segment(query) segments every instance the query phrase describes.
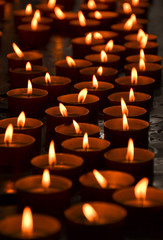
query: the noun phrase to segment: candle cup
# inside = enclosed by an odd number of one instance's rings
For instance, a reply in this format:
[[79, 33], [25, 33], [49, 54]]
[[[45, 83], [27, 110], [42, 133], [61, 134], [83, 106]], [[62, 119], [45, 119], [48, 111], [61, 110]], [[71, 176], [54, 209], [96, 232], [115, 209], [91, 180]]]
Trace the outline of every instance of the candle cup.
[[69, 67], [66, 60], [61, 60], [56, 62], [56, 75], [61, 76], [67, 77], [71, 79], [73, 83], [78, 82], [79, 80], [80, 74], [79, 76], [79, 71], [83, 68], [89, 67], [92, 66], [92, 63], [89, 61], [84, 60], [80, 59], [76, 59], [74, 60], [76, 65], [73, 67]]
[[[145, 109], [141, 107], [129, 105], [128, 107], [127, 105], [128, 113], [127, 117], [130, 118], [136, 118], [144, 120], [149, 121], [149, 115], [146, 109]], [[122, 118], [122, 110], [121, 106], [112, 106], [108, 107], [104, 109], [103, 108], [104, 118], [105, 122], [107, 120], [118, 118]]]
[[15, 185], [16, 188], [18, 193], [18, 198], [19, 206], [20, 210], [24, 208], [26, 206], [30, 206], [33, 210], [34, 212], [45, 213], [51, 215], [56, 215], [61, 214], [62, 211], [69, 205], [70, 201], [70, 194], [72, 186], [72, 182], [68, 179], [63, 177], [57, 176], [52, 175], [50, 178], [51, 178], [51, 183], [49, 188], [45, 188], [41, 185], [42, 179], [42, 175], [36, 175], [32, 176], [28, 176], [18, 180]]
[[116, 118], [118, 119], [113, 119], [105, 121], [104, 124], [104, 128], [105, 138], [111, 142], [111, 144], [112, 148], [123, 147], [127, 146], [129, 138], [132, 138], [136, 147], [145, 148], [149, 147], [148, 146], [148, 137], [149, 123], [146, 121], [139, 119], [129, 118], [128, 121], [129, 126], [129, 130], [123, 130], [123, 126], [122, 125], [123, 119], [121, 118]]
[[[99, 108], [99, 99], [100, 101], [99, 97], [96, 96], [91, 94], [87, 94], [86, 98], [84, 102], [85, 103], [78, 103], [78, 94], [74, 94], [76, 93], [72, 94], [68, 94], [60, 96], [57, 98], [58, 102], [63, 103], [64, 105], [81, 106], [87, 108], [89, 111], [91, 118], [93, 117], [96, 118], [97, 116], [97, 111]], [[95, 110], [96, 108], [96, 112]]]
[[108, 60], [106, 62], [102, 62], [101, 59], [101, 55], [100, 53], [98, 54], [93, 54], [85, 56], [85, 59], [88, 61], [92, 62], [93, 66], [100, 66], [109, 67], [117, 69], [119, 69], [120, 65], [120, 57], [117, 55], [111, 54], [107, 54], [107, 56]]
[[97, 89], [93, 87], [93, 86], [92, 82], [88, 81], [89, 82], [81, 82], [74, 85], [75, 90], [78, 92], [80, 92], [83, 88], [87, 88], [88, 89], [88, 93], [96, 96], [99, 97], [100, 101], [99, 100], [100, 109], [104, 109], [102, 108], [107, 105], [108, 101], [108, 95], [112, 93], [114, 89], [114, 85], [110, 83], [106, 82], [101, 82], [103, 81], [98, 82], [98, 87]]
[[72, 124], [68, 125], [62, 124], [55, 127], [55, 147], [58, 149], [62, 150], [61, 148], [61, 144], [63, 141], [73, 137], [83, 137], [86, 131], [88, 134], [88, 136], [95, 137], [99, 137], [100, 132], [100, 128], [96, 125], [88, 123], [78, 123], [80, 127], [81, 131], [81, 132], [77, 134], [75, 131], [74, 125]]
[[101, 75], [100, 75], [97, 73], [98, 67], [87, 67], [89, 68], [84, 68], [80, 70], [80, 75], [81, 81], [92, 81], [92, 76], [95, 75], [97, 76], [98, 80], [98, 81], [109, 82], [114, 84], [115, 80], [118, 76], [118, 70], [113, 68], [103, 67], [103, 71]]
[[125, 77], [120, 77], [116, 79], [115, 78], [116, 87], [117, 91], [121, 91], [122, 92], [126, 91], [130, 91], [131, 88], [133, 88], [134, 92], [143, 92], [148, 94], [152, 96], [153, 96], [153, 93], [155, 85], [155, 80], [153, 78], [142, 76], [138, 76], [138, 80], [137, 84], [132, 84], [131, 81], [131, 76], [123, 76]]
[[[47, 3], [38, 3], [40, 4], [36, 4], [35, 7], [36, 9], [40, 10], [41, 14], [41, 16], [50, 17], [50, 15], [54, 13], [54, 7], [50, 8], [49, 8]], [[58, 1], [56, 6], [55, 4], [55, 8], [57, 6], [61, 8], [62, 10], [63, 8], [63, 6], [62, 5], [58, 5]]]
[[33, 89], [33, 91], [31, 95], [29, 97], [27, 94], [27, 88], [21, 88], [17, 89], [14, 89], [7, 92], [8, 102], [8, 107], [11, 114], [18, 114], [22, 111], [24, 111], [25, 112], [27, 116], [41, 115], [43, 112], [47, 104], [48, 94], [48, 92], [44, 90], [40, 89]]
[[108, 9], [108, 5], [102, 2], [97, 2], [95, 7], [91, 8], [90, 9], [86, 3], [80, 5], [80, 10], [83, 12], [84, 16], [88, 17], [89, 15], [89, 13], [96, 11], [107, 11]]
[[23, 58], [18, 57], [15, 52], [14, 52], [7, 54], [8, 65], [8, 69], [22, 68], [24, 67], [25, 69], [26, 63], [29, 61], [33, 67], [33, 65], [42, 65], [42, 60], [43, 56], [39, 52], [29, 51], [27, 52], [23, 52], [24, 56]]
[[[49, 17], [41, 17], [41, 19], [38, 24], [44, 25], [48, 25], [51, 29], [53, 24], [53, 19]], [[26, 17], [22, 19], [22, 24], [30, 24], [32, 20], [32, 16], [30, 17]]]
[[121, 99], [122, 98], [124, 99], [127, 105], [132, 105], [142, 107], [146, 109], [148, 110], [146, 111], [149, 111], [151, 107], [152, 103], [152, 99], [150, 95], [145, 93], [140, 92], [136, 92], [134, 93], [135, 99], [135, 101], [129, 101], [129, 92], [118, 92], [114, 93], [110, 95], [109, 95], [108, 99], [109, 99], [110, 106], [120, 105]]
[[34, 239], [49, 240], [53, 239], [55, 240], [59, 237], [61, 229], [61, 223], [55, 218], [45, 215], [37, 214], [33, 214], [34, 228], [33, 233], [30, 234], [30, 237], [25, 237], [25, 236], [21, 231], [22, 215], [20, 214], [9, 216], [2, 220], [1, 219], [0, 226], [0, 237], [6, 240], [9, 240], [14, 239], [12, 240], [29, 239]]
[[23, 24], [18, 26], [18, 33], [20, 42], [25, 49], [32, 49], [36, 48], [37, 49], [46, 45], [49, 39], [50, 29], [50, 27], [46, 25], [43, 25], [39, 24], [37, 30], [32, 30], [30, 24]]
[[117, 8], [117, 12], [119, 15], [119, 17], [121, 21], [125, 19], [129, 19], [131, 15], [131, 14], [135, 14], [137, 18], [146, 18], [145, 14], [146, 16], [145, 10], [144, 10], [141, 8], [132, 8], [132, 12], [128, 13], [125, 13], [123, 10], [123, 8], [119, 8], [118, 10]]
[[106, 0], [100, 1], [102, 0], [96, 0], [97, 4], [98, 2], [102, 2], [108, 5], [108, 10], [113, 11], [117, 10], [116, 9], [117, 4], [116, 0]]
[[[110, 40], [115, 40], [113, 41], [117, 42], [118, 36], [118, 34], [116, 32], [103, 30], [99, 30], [98, 33], [100, 33], [102, 35], [105, 42], [106, 43]], [[90, 32], [93, 33], [98, 32], [96, 31], [92, 31], [94, 32]]]
[[105, 239], [105, 238], [109, 233], [109, 238], [112, 239], [121, 239], [123, 235], [124, 227], [124, 219], [126, 218], [127, 212], [121, 207], [117, 205], [109, 203], [101, 202], [90, 202], [89, 204], [94, 208], [97, 213], [99, 212], [99, 219], [96, 223], [92, 223], [87, 220], [86, 219], [83, 214], [82, 209], [83, 203], [79, 203], [71, 207], [64, 212], [66, 218], [68, 235], [68, 239], [85, 239], [87, 240], [92, 238], [95, 239], [101, 239], [99, 238]]
[[[161, 66], [162, 61], [162, 57], [157, 55], [149, 54], [145, 54], [145, 62], [148, 63], [153, 63], [160, 64]], [[140, 57], [139, 53], [138, 55], [133, 55], [126, 57], [126, 64], [135, 63], [139, 63]]]
[[99, 184], [95, 178], [92, 171], [81, 176], [79, 180], [81, 187], [81, 191], [82, 201], [107, 201], [112, 202], [112, 194], [117, 190], [131, 186], [134, 182], [135, 181], [134, 177], [129, 174], [122, 172], [115, 171], [101, 170], [103, 171], [99, 171], [104, 177], [108, 182], [108, 184], [106, 188], [102, 188]]
[[54, 104], [58, 103], [57, 102], [57, 97], [62, 95], [65, 94], [70, 91], [70, 87], [71, 81], [69, 78], [57, 76], [51, 76], [51, 83], [46, 83], [45, 81], [45, 77], [41, 77], [33, 78], [32, 80], [32, 84], [34, 88], [37, 88], [46, 90], [48, 93], [48, 99], [49, 103]]
[[10, 76], [11, 82], [13, 88], [25, 88], [27, 86], [28, 80], [28, 79], [32, 79], [40, 76], [44, 76], [45, 74], [48, 70], [46, 67], [42, 66], [35, 65], [33, 66], [31, 71], [25, 71], [27, 70], [23, 67], [21, 68], [9, 69]]
[[8, 119], [4, 119], [0, 120], [0, 133], [5, 133], [7, 126], [11, 123], [13, 125], [14, 129], [14, 133], [26, 134], [31, 136], [35, 138], [35, 151], [34, 149], [35, 154], [39, 154], [41, 149], [41, 136], [42, 132], [43, 122], [37, 119], [27, 118], [26, 117], [25, 126], [23, 127], [17, 127], [17, 118], [6, 118]]
[[[139, 54], [141, 49], [140, 43], [135, 41], [135, 42], [133, 41], [129, 42], [129, 41], [124, 44], [124, 45], [126, 48], [126, 53], [128, 56], [132, 55]], [[158, 43], [153, 41], [149, 42], [151, 41], [148, 41], [146, 47], [144, 48], [143, 49], [145, 53], [146, 54], [150, 54], [157, 55], [158, 49]]]
[[89, 137], [89, 149], [84, 150], [82, 147], [83, 139], [82, 137], [76, 137], [78, 138], [74, 138], [68, 139], [62, 142], [61, 146], [62, 146], [64, 152], [68, 152], [69, 153], [74, 154], [83, 158], [84, 160], [84, 170], [86, 171], [101, 167], [104, 165], [104, 160], [103, 156], [104, 154], [110, 146], [110, 142], [106, 140], [102, 139]]
[[93, 31], [97, 31], [96, 30], [100, 25], [100, 21], [96, 20], [88, 19], [86, 21], [86, 26], [82, 26], [80, 25], [78, 20], [76, 20], [70, 21], [69, 26], [70, 24], [70, 29], [71, 37], [79, 37], [85, 35], [85, 33]]
[[[125, 41], [137, 41], [137, 34], [129, 34], [125, 36]], [[157, 36], [157, 35], [152, 34], [148, 34], [148, 41], [152, 41], [156, 42], [158, 37]]]
[[146, 149], [138, 148], [134, 148], [134, 158], [131, 162], [126, 160], [127, 148], [114, 148], [116, 149], [112, 149], [104, 154], [106, 164], [106, 168], [110, 170], [115, 170], [129, 173], [130, 174], [135, 177], [136, 181], [137, 181], [144, 177], [148, 177], [151, 183], [153, 179], [153, 162], [154, 156], [153, 152], [150, 151]]
[[43, 172], [45, 168], [49, 170], [51, 175], [57, 175], [65, 177], [73, 181], [74, 184], [78, 182], [78, 179], [82, 172], [83, 168], [83, 160], [82, 158], [72, 154], [58, 153], [56, 155], [57, 163], [53, 166], [51, 166], [49, 165], [48, 154], [37, 156], [31, 160], [33, 174], [43, 174]]
[[[3, 179], [3, 181], [1, 181], [0, 188], [0, 202], [1, 206], [5, 206], [3, 207], [10, 205], [16, 205], [17, 203], [17, 193], [15, 189], [15, 182], [12, 178], [14, 177], [11, 176], [6, 179]], [[4, 170], [1, 169], [3, 173], [4, 175]]]
[[104, 40], [102, 39], [95, 39], [93, 38], [91, 43], [90, 44], [86, 44], [85, 39], [85, 37], [77, 37], [79, 38], [75, 38], [71, 40], [73, 56], [73, 58], [83, 58], [87, 55], [91, 54], [92, 53], [91, 48], [92, 46], [104, 43]]
[[[99, 19], [98, 19], [100, 22], [100, 27], [98, 27], [102, 30], [108, 30], [109, 27], [114, 24], [118, 21], [119, 14], [116, 12], [106, 11], [102, 11], [99, 13], [103, 16]], [[89, 18], [93, 20], [96, 19], [94, 14], [95, 14], [94, 12], [90, 12], [88, 15], [88, 19]]]
[[78, 122], [87, 122], [89, 118], [89, 110], [83, 107], [70, 106], [66, 106], [68, 112], [68, 116], [66, 117], [62, 116], [61, 114], [58, 106], [54, 107], [53, 107], [46, 109], [45, 114], [46, 112], [46, 125], [47, 139], [53, 139], [54, 137], [54, 128], [58, 125], [62, 124], [66, 124], [68, 125], [72, 123], [73, 119], [77, 121]]
[[28, 16], [32, 16], [33, 14], [33, 12], [32, 12], [29, 14], [26, 13], [25, 9], [17, 9], [19, 10], [15, 10], [13, 14], [14, 16], [14, 20], [15, 30], [17, 30], [17, 28], [20, 24], [21, 26], [22, 20], [23, 18]]

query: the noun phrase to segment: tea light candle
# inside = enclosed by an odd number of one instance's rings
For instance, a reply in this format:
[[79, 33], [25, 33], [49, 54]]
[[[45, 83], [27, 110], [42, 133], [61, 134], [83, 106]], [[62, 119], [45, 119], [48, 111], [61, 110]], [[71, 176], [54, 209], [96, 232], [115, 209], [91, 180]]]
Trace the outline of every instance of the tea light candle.
[[70, 193], [72, 186], [72, 182], [68, 179], [63, 177], [57, 176], [53, 176], [55, 175], [50, 176], [49, 171], [50, 170], [45, 169], [42, 175], [27, 176], [18, 180], [15, 185], [16, 188], [18, 193], [19, 204], [20, 208], [24, 208], [24, 206], [29, 206], [36, 212], [43, 213], [47, 213], [50, 215], [55, 215], [61, 213], [63, 209], [64, 209], [69, 205], [70, 199]]
[[[137, 41], [138, 34], [134, 33], [136, 34], [130, 34], [126, 35], [124, 39], [126, 40], [124, 41]], [[157, 35], [152, 34], [148, 34], [148, 41], [157, 41], [157, 37], [158, 39]]]
[[[104, 239], [108, 234], [111, 239], [118, 238], [122, 237], [123, 233], [124, 219], [126, 218], [127, 212], [121, 207], [117, 205], [109, 203], [103, 202], [89, 202], [89, 204], [85, 203], [79, 203], [68, 208], [64, 213], [65, 217], [66, 217], [68, 233], [69, 238], [74, 239], [78, 238], [79, 240], [84, 239], [88, 240], [95, 236], [99, 239], [100, 238]], [[80, 230], [80, 234], [79, 236], [79, 232]]]
[[132, 138], [134, 141], [136, 147], [147, 148], [148, 146], [148, 137], [149, 123], [146, 121], [139, 119], [129, 118], [127, 119], [124, 113], [123, 118], [121, 118], [111, 119], [104, 122], [104, 128], [105, 138], [111, 142], [113, 148], [122, 147], [128, 146], [127, 145], [129, 138]]
[[46, 72], [45, 77], [37, 77], [32, 79], [32, 83], [34, 88], [37, 88], [46, 90], [48, 93], [48, 99], [50, 103], [56, 103], [57, 101], [57, 97], [66, 93], [69, 92], [70, 88], [71, 81], [69, 78], [58, 76], [50, 76], [50, 74]]
[[110, 146], [110, 142], [106, 140], [97, 138], [89, 137], [89, 139], [88, 140], [88, 135], [89, 134], [85, 133], [83, 138], [81, 137], [71, 138], [66, 140], [62, 142], [61, 146], [62, 146], [64, 152], [68, 152], [69, 153], [74, 154], [83, 158], [84, 160], [84, 169], [86, 170], [90, 170], [95, 168], [102, 167], [104, 163], [103, 159], [103, 155], [107, 150]]
[[114, 40], [116, 43], [118, 36], [119, 35], [115, 32], [111, 31], [106, 30], [108, 31], [104, 30], [101, 30], [97, 31], [90, 32], [94, 34], [97, 33], [98, 33], [102, 35], [105, 42], [106, 43], [110, 40]]
[[92, 80], [92, 76], [95, 74], [98, 78], [99, 81], [114, 83], [115, 80], [118, 76], [118, 70], [113, 68], [104, 67], [100, 66], [101, 67], [92, 67], [84, 68], [80, 70], [80, 75], [81, 81], [90, 81]]
[[33, 88], [32, 90], [32, 85], [29, 79], [28, 84], [28, 88], [22, 88], [10, 90], [7, 92], [8, 102], [8, 107], [10, 112], [13, 113], [20, 113], [21, 111], [25, 111], [25, 112], [28, 116], [31, 115], [37, 115], [43, 113], [44, 110], [46, 106], [48, 97], [48, 93], [46, 90]]
[[134, 14], [139, 18], [145, 18], [145, 10], [141, 8], [132, 8], [130, 4], [126, 2], [124, 3], [123, 3], [122, 7], [118, 9], [117, 10], [118, 13], [121, 20], [124, 19], [128, 18], [132, 15], [130, 14]]
[[17, 214], [10, 216], [7, 217], [1, 220], [0, 225], [0, 235], [3, 239], [5, 238], [6, 240], [13, 239], [17, 240], [20, 239], [41, 239], [43, 240], [58, 239], [58, 235], [60, 234], [61, 229], [61, 225], [59, 221], [56, 218], [45, 215], [37, 214], [32, 214], [31, 210], [29, 207], [25, 207], [23, 211], [23, 214]]
[[[140, 43], [135, 41], [135, 42], [133, 41], [129, 42], [129, 41], [125, 43], [124, 46], [126, 47], [126, 51], [127, 55], [132, 55], [139, 54], [140, 50], [141, 48], [142, 50], [142, 47]], [[149, 40], [143, 49], [146, 55], [147, 54], [152, 54], [157, 55], [158, 49], [158, 43], [153, 41], [150, 42]]]
[[[49, 17], [41, 17], [40, 15], [39, 24], [50, 26], [51, 29], [53, 23], [53, 19]], [[23, 22], [20, 24], [30, 24], [32, 20], [32, 16], [30, 17], [26, 17], [21, 20]], [[38, 10], [37, 10], [35, 11], [40, 11]]]
[[83, 13], [84, 15], [88, 17], [89, 13], [99, 10], [97, 11], [106, 11], [108, 9], [108, 5], [102, 2], [95, 2], [94, 0], [90, 0], [86, 3], [88, 4], [84, 3], [80, 5], [80, 9]]
[[0, 204], [4, 206], [15, 204], [17, 204], [17, 193], [15, 189], [15, 185], [14, 187], [15, 182], [12, 178], [12, 176], [8, 177], [8, 178], [3, 180], [3, 182], [1, 182], [0, 193]]
[[79, 180], [81, 186], [81, 190], [82, 200], [85, 201], [112, 201], [112, 194], [118, 189], [125, 188], [133, 184], [135, 180], [134, 179], [131, 175], [123, 172], [114, 171], [110, 171], [106, 170], [98, 171], [95, 168], [93, 171], [85, 174], [80, 177]]
[[27, 4], [26, 8], [24, 9], [15, 10], [14, 13], [14, 17], [15, 29], [17, 29], [17, 27], [21, 24], [21, 20], [25, 17], [28, 16], [32, 16], [33, 12], [32, 6], [31, 4]]
[[28, 79], [32, 79], [37, 77], [45, 75], [46, 71], [47, 73], [47, 68], [43, 66], [34, 65], [32, 66], [30, 62], [27, 62], [25, 67], [21, 67], [13, 69], [9, 69], [10, 76], [11, 82], [13, 88], [23, 88], [27, 86], [28, 80]]
[[61, 76], [67, 77], [71, 79], [73, 83], [79, 81], [79, 73], [80, 69], [92, 66], [92, 63], [89, 61], [84, 60], [80, 59], [73, 59], [67, 55], [66, 60], [60, 60], [56, 62], [56, 75]]
[[154, 156], [153, 152], [150, 151], [146, 149], [138, 148], [134, 148], [134, 144], [131, 138], [130, 141], [132, 141], [128, 143], [128, 147], [111, 149], [110, 151], [106, 152], [104, 156], [106, 161], [106, 165], [107, 169], [112, 170], [124, 171], [134, 176], [136, 180], [140, 180], [141, 178], [145, 176], [151, 179], [152, 181], [153, 173], [153, 162]]
[[140, 50], [140, 54], [138, 55], [133, 55], [126, 57], [126, 60], [127, 64], [134, 63], [139, 63], [141, 55], [142, 57], [143, 55], [143, 59], [144, 58], [146, 63], [153, 63], [160, 64], [161, 66], [162, 62], [162, 57], [157, 55], [149, 54], [144, 54], [144, 51], [142, 50]]
[[54, 8], [57, 6], [61, 8], [63, 8], [63, 7], [62, 5], [58, 5], [58, 1], [56, 6], [56, 1], [54, 0], [48, 0], [48, 3], [40, 3], [35, 5], [35, 8], [40, 10], [41, 14], [42, 15], [46, 17], [48, 17], [54, 12]]

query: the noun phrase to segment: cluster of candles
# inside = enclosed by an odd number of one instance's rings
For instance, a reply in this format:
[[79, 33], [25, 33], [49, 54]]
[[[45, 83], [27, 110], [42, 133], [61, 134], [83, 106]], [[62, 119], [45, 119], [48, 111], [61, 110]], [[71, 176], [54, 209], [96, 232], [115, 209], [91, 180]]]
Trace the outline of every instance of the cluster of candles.
[[[8, 110], [12, 117], [0, 121], [0, 167], [9, 173], [11, 179], [15, 182], [14, 187], [5, 189], [6, 197], [11, 194], [18, 194], [18, 210], [23, 210], [23, 214], [14, 215], [0, 221], [0, 235], [8, 239], [57, 239], [61, 230], [61, 222], [54, 217], [60, 217], [64, 214], [68, 228], [67, 233], [70, 239], [89, 239], [102, 237], [104, 240], [108, 234], [111, 239], [119, 239], [123, 234], [125, 219], [129, 222], [132, 218], [151, 219], [155, 215], [162, 214], [163, 206], [163, 192], [147, 185], [152, 183], [154, 154], [148, 148], [149, 113], [152, 103], [154, 89], [158, 87], [161, 80], [162, 58], [157, 55], [158, 48], [157, 36], [144, 33], [148, 22], [146, 18], [148, 12], [149, 2], [144, 0], [131, 0], [121, 1], [121, 8], [117, 8], [117, 0], [90, 1], [82, 4], [78, 13], [67, 11], [74, 1], [67, 5], [67, 1], [57, 1], [49, 0], [48, 3], [42, 3], [35, 6], [35, 12], [29, 3], [25, 10], [18, 10], [14, 12], [15, 29], [19, 37], [21, 47], [13, 43], [13, 52], [7, 55], [12, 90], [7, 91], [8, 103]], [[31, 50], [44, 46], [53, 32], [71, 37], [72, 51], [72, 57], [68, 56], [56, 62], [56, 76], [51, 76], [46, 67], [42, 66], [42, 54]], [[48, 154], [40, 155], [43, 123], [41, 119], [46, 116], [46, 146], [50, 146]], [[78, 188], [80, 183], [82, 202], [70, 206], [72, 192]], [[104, 116], [104, 139], [99, 138], [100, 129], [97, 123], [99, 113]], [[32, 170], [33, 175], [20, 178], [28, 170]], [[118, 76], [125, 71], [126, 76]], [[35, 212], [32, 216], [31, 209]], [[135, 182], [139, 182], [134, 187]]]

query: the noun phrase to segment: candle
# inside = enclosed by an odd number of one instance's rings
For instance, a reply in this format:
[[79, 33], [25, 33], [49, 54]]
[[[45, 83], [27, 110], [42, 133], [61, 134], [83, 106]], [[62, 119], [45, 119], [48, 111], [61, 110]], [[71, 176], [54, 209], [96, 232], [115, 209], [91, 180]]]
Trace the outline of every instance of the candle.
[[153, 162], [154, 156], [153, 152], [150, 151], [146, 149], [134, 147], [135, 141], [133, 142], [131, 138], [128, 142], [128, 147], [126, 147], [127, 145], [123, 148], [118, 148], [112, 149], [109, 151], [105, 153], [104, 158], [105, 156], [106, 165], [107, 169], [115, 171], [115, 170], [120, 171], [124, 171], [134, 176], [136, 180], [140, 180], [141, 178], [145, 176], [149, 178], [152, 183], [153, 175]]
[[23, 88], [27, 86], [28, 80], [28, 79], [32, 79], [37, 77], [45, 75], [46, 71], [47, 73], [47, 68], [43, 66], [34, 65], [32, 66], [30, 62], [27, 62], [25, 68], [23, 67], [21, 67], [13, 69], [9, 69], [10, 76], [11, 82], [13, 88]]
[[66, 60], [60, 60], [56, 62], [56, 75], [61, 76], [67, 77], [71, 79], [73, 83], [79, 81], [79, 73], [80, 69], [87, 67], [93, 66], [91, 65], [93, 64], [89, 61], [84, 60], [80, 59], [73, 59], [67, 55]]
[[[35, 6], [35, 8], [40, 10], [42, 15], [48, 17], [54, 12], [54, 8], [57, 6], [61, 7], [62, 8], [64, 7], [60, 5], [57, 5], [56, 6], [56, 0], [48, 0], [48, 3], [40, 3]], [[57, 3], [58, 4], [58, 1]]]
[[47, 103], [48, 93], [46, 90], [39, 89], [33, 88], [32, 90], [32, 85], [29, 79], [28, 81], [28, 87], [26, 88], [22, 88], [10, 90], [7, 92], [8, 102], [8, 107], [10, 112], [13, 113], [20, 113], [21, 111], [25, 111], [25, 112], [28, 116], [31, 115], [35, 115], [42, 114], [45, 108]]
[[56, 215], [61, 213], [63, 209], [64, 209], [69, 205], [70, 199], [70, 193], [72, 186], [72, 182], [68, 179], [63, 177], [57, 176], [53, 176], [55, 175], [50, 176], [49, 170], [45, 169], [42, 175], [28, 176], [20, 179], [16, 182], [15, 186], [18, 192], [19, 205], [20, 209], [25, 207], [23, 206], [31, 206], [32, 209], [36, 212], [43, 213], [47, 213], [50, 215]]
[[115, 32], [106, 30], [98, 30], [100, 31], [96, 31], [90, 32], [94, 34], [97, 33], [102, 35], [105, 42], [106, 43], [110, 40], [114, 40], [116, 43], [118, 36], [119, 35]]
[[[125, 36], [125, 41], [136, 41], [140, 40], [141, 37], [145, 35], [145, 32], [141, 29], [140, 28], [137, 34], [136, 33], [134, 34], [130, 34]], [[157, 35], [152, 34], [148, 34], [148, 40], [151, 41], [157, 41]]]
[[34, 157], [31, 161], [33, 172], [35, 174], [42, 174], [45, 168], [49, 170], [51, 174], [66, 177], [72, 180], [73, 182], [74, 183], [78, 181], [78, 179], [82, 172], [83, 159], [80, 157], [72, 154], [56, 153], [55, 152], [54, 141], [51, 141], [49, 146], [49, 150], [48, 154], [41, 155]]
[[80, 9], [83, 13], [84, 15], [88, 17], [89, 13], [92, 12], [97, 11], [95, 10], [102, 11], [106, 11], [108, 9], [108, 5], [102, 2], [95, 2], [94, 0], [90, 0], [86, 3], [84, 3], [80, 5]]
[[123, 3], [121, 8], [117, 9], [117, 11], [119, 14], [120, 19], [125, 19], [130, 17], [132, 15], [130, 14], [134, 14], [139, 18], [146, 18], [144, 17], [145, 15], [145, 10], [144, 10], [140, 8], [132, 8], [131, 4], [126, 2], [124, 3]]
[[99, 81], [114, 83], [115, 80], [118, 76], [118, 70], [113, 68], [105, 67], [99, 66], [101, 67], [96, 66], [98, 67], [92, 67], [84, 68], [80, 70], [81, 81], [91, 81], [92, 79], [92, 75], [94, 75], [95, 74], [98, 78]]
[[9, 69], [13, 69], [21, 67], [25, 67], [26, 63], [29, 62], [33, 65], [42, 65], [42, 59], [43, 55], [38, 52], [30, 51], [22, 52], [20, 48], [14, 43], [13, 42], [12, 46], [14, 50], [14, 52], [7, 54], [8, 66]]
[[2, 238], [7, 240], [12, 239], [18, 240], [19, 239], [41, 239], [43, 240], [58, 239], [58, 235], [60, 234], [61, 228], [61, 224], [56, 218], [45, 215], [37, 214], [32, 214], [32, 212], [30, 208], [29, 207], [25, 207], [22, 215], [20, 214], [16, 214], [7, 217], [0, 221], [0, 234]]
[[134, 178], [129, 174], [122, 172], [114, 171], [110, 171], [106, 170], [98, 171], [95, 168], [94, 170], [81, 176], [79, 180], [81, 187], [82, 202], [83, 201], [112, 201], [112, 194], [118, 189], [125, 188], [133, 184], [134, 182]]
[[106, 152], [110, 145], [110, 142], [106, 140], [97, 138], [89, 137], [89, 139], [88, 140], [88, 135], [89, 134], [85, 133], [83, 138], [81, 137], [71, 138], [64, 141], [63, 141], [61, 145], [64, 151], [65, 152], [69, 153], [74, 154], [83, 158], [84, 160], [84, 169], [86, 170], [90, 170], [103, 166], [104, 162], [103, 160], [103, 156], [104, 152]]
[[128, 120], [125, 114], [123, 114], [123, 118], [120, 118], [108, 120], [104, 122], [104, 128], [105, 138], [111, 142], [113, 148], [118, 147], [122, 147], [126, 146], [129, 139], [130, 138], [132, 138], [134, 141], [136, 147], [147, 148], [148, 146], [148, 137], [149, 123], [146, 121], [140, 119], [128, 118]]
[[64, 212], [66, 219], [67, 222], [68, 236], [70, 239], [77, 239], [81, 240], [84, 239], [88, 240], [92, 238], [97, 239], [101, 239], [99, 238], [105, 239], [105, 238], [109, 233], [109, 238], [112, 239], [117, 239], [121, 238], [123, 234], [124, 220], [127, 214], [127, 212], [121, 207], [117, 205], [109, 203], [103, 202], [89, 202], [89, 204], [87, 203], [79, 203], [74, 205], [69, 208]]
[[21, 24], [21, 20], [25, 17], [28, 16], [32, 16], [33, 12], [32, 6], [31, 4], [27, 4], [26, 8], [24, 9], [15, 10], [14, 13], [14, 17], [15, 29], [17, 29], [17, 27]]
[[[42, 17], [40, 11], [38, 10], [36, 10], [34, 14], [34, 18], [35, 16], [38, 20], [39, 24], [46, 25], [50, 26], [51, 29], [53, 23], [53, 19], [49, 17]], [[30, 24], [32, 20], [32, 16], [28, 17], [24, 17], [21, 21], [23, 22], [20, 24]]]
[[70, 87], [71, 81], [69, 78], [58, 76], [49, 76], [51, 75], [47, 72], [44, 77], [37, 77], [32, 79], [32, 83], [34, 88], [44, 89], [45, 90], [48, 92], [48, 101], [52, 104], [57, 102], [57, 97], [62, 95], [65, 94], [70, 91]]
[[117, 10], [116, 9], [117, 4], [116, 0], [101, 0], [103, 1], [99, 0], [96, 0], [96, 2], [102, 2], [108, 5], [108, 10], [113, 11]]
[[157, 55], [158, 49], [158, 43], [153, 41], [148, 41], [147, 39], [147, 42], [143, 42], [143, 40], [143, 39], [141, 40], [142, 42], [130, 41], [126, 42], [124, 45], [126, 48], [126, 52], [128, 56], [131, 55], [139, 54], [141, 48], [142, 50], [142, 47], [145, 53], [146, 54], [150, 54]]

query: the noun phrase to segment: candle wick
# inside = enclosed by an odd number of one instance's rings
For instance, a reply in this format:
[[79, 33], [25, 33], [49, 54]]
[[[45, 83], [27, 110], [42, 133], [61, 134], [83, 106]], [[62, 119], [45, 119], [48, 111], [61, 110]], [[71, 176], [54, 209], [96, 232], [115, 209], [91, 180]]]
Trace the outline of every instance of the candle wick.
[[9, 146], [9, 141], [7, 139], [6, 144], [8, 148]]
[[30, 98], [30, 94], [27, 94], [28, 98]]

